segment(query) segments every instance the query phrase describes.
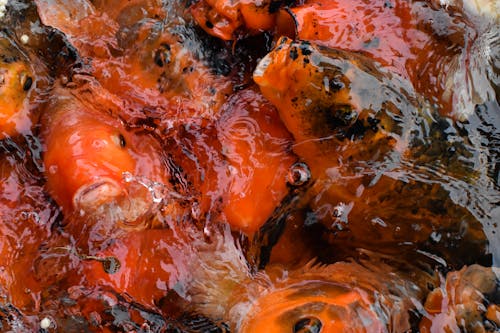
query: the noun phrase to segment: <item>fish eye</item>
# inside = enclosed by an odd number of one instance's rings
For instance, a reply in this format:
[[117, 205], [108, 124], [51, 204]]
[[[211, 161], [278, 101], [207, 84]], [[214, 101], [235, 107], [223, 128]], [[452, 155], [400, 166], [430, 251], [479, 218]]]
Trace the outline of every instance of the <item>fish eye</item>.
[[303, 318], [296, 322], [293, 328], [293, 333], [319, 333], [321, 332], [322, 324], [321, 320], [315, 317], [305, 317], [307, 318]]
[[121, 148], [125, 148], [126, 146], [126, 142], [125, 138], [121, 133], [117, 133], [117, 134], [111, 136], [113, 143]]
[[287, 178], [288, 183], [293, 186], [300, 186], [306, 183], [310, 180], [311, 176], [311, 173], [309, 168], [306, 163], [298, 162], [291, 166], [288, 173]]
[[125, 148], [126, 144], [126, 141], [124, 136], [120, 133], [118, 135], [118, 143], [121, 148]]
[[21, 79], [21, 84], [23, 85], [23, 89], [24, 91], [28, 91], [32, 86], [33, 82], [33, 80], [30, 76], [24, 75], [23, 75]]

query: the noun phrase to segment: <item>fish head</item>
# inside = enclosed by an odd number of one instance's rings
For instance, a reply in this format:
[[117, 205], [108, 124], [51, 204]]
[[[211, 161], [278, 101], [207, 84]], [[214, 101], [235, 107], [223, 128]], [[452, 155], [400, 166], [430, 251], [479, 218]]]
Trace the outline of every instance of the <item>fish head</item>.
[[10, 136], [25, 132], [31, 127], [32, 122], [30, 116], [30, 101], [29, 97], [35, 83], [35, 77], [29, 61], [28, 57], [21, 52], [14, 42], [2, 34], [0, 34], [0, 139]]
[[[81, 109], [77, 109], [72, 112], [64, 111], [65, 115], [60, 115], [56, 122], [58, 126], [52, 129], [47, 141], [47, 146], [44, 161], [48, 177], [48, 184], [55, 200], [66, 210], [82, 206], [87, 207], [93, 204], [98, 204], [117, 196], [122, 192], [120, 181], [124, 172], [135, 172], [135, 161], [130, 151], [126, 146], [127, 142], [124, 135], [125, 131], [102, 121]], [[70, 107], [79, 107], [77, 104]]]
[[97, 110], [73, 96], [68, 95], [54, 102], [44, 117], [45, 129], [42, 135], [45, 146], [44, 163], [48, 191], [60, 206], [65, 216], [71, 214], [96, 216], [104, 214], [112, 214], [113, 218], [132, 225], [149, 211], [154, 201], [151, 197], [152, 185], [165, 183], [166, 172], [159, 154], [156, 140], [144, 133], [140, 134], [129, 130], [119, 121], [107, 113]]
[[377, 318], [376, 314], [370, 307], [369, 297], [365, 292], [326, 281], [304, 281], [269, 294], [258, 301], [254, 308], [259, 310], [247, 317], [242, 326], [241, 332], [291, 332], [295, 333], [344, 332], [382, 332], [382, 322]]
[[354, 262], [339, 262], [328, 265], [314, 265], [310, 263], [301, 269], [284, 271], [278, 267], [269, 267], [266, 272], [272, 282], [271, 287], [254, 295], [252, 305], [238, 326], [241, 332], [292, 332], [297, 333], [368, 332], [407, 331], [412, 327], [410, 312], [414, 310], [417, 295], [420, 291], [416, 284], [390, 271], [395, 269], [382, 264], [378, 267], [364, 266]]
[[351, 288], [327, 281], [302, 281], [284, 289], [271, 293], [260, 299], [254, 307], [257, 311], [246, 318], [240, 332], [291, 332], [295, 333], [358, 332], [383, 332], [383, 321], [377, 317], [377, 313], [371, 308], [373, 300], [370, 300], [369, 294], [360, 289]]
[[339, 146], [342, 141], [374, 136], [378, 131], [396, 133], [402, 133], [402, 125], [394, 120], [405, 113], [409, 116], [414, 108], [414, 90], [409, 82], [388, 70], [362, 53], [327, 47], [309, 42], [282, 37], [277, 43], [276, 47], [259, 62], [253, 74], [253, 78], [263, 94], [278, 110], [282, 120], [297, 142], [328, 140]]

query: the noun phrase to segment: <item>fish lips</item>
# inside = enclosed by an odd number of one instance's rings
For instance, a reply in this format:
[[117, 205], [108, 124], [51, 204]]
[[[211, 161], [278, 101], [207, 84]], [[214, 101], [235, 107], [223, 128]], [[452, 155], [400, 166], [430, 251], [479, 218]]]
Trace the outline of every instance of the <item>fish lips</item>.
[[84, 185], [80, 187], [73, 197], [73, 204], [76, 212], [80, 215], [86, 215], [93, 218], [94, 222], [98, 224], [102, 223], [114, 225], [114, 228], [129, 230], [138, 230], [148, 228], [149, 218], [155, 212], [155, 207], [159, 205], [154, 202], [148, 189], [141, 184], [135, 183], [123, 183], [107, 177], [100, 177], [93, 182]]
[[88, 212], [94, 210], [99, 206], [111, 202], [124, 194], [124, 188], [120, 183], [113, 179], [106, 177], [101, 177], [94, 182], [86, 184], [80, 187], [74, 195], [73, 198], [73, 204], [75, 208]]

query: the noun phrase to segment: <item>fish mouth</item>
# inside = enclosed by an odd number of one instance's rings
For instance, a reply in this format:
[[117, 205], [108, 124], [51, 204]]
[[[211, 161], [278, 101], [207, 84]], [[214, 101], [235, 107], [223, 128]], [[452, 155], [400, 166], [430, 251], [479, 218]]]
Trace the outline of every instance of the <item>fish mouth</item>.
[[154, 203], [152, 199], [150, 200], [151, 195], [148, 189], [141, 184], [131, 183], [123, 183], [107, 177], [102, 177], [91, 183], [85, 184], [78, 189], [73, 198], [73, 204], [76, 210], [80, 215], [84, 214], [95, 219], [97, 224], [105, 222], [105, 224], [113, 225], [121, 229], [143, 229], [148, 222], [147, 215], [153, 211]]
[[99, 206], [114, 200], [123, 194], [123, 188], [118, 182], [110, 178], [100, 178], [98, 181], [81, 186], [75, 194], [73, 200], [74, 207], [85, 211], [94, 210]]

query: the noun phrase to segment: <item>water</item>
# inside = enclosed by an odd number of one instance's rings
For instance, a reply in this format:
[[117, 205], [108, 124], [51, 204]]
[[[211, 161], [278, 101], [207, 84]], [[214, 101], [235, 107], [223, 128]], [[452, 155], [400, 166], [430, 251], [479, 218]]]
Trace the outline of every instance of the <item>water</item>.
[[[0, 93], [6, 106], [15, 105], [4, 96], [18, 96], [24, 115], [11, 123], [0, 118], [0, 156], [0, 322], [2, 329], [28, 332], [41, 328], [47, 331], [229, 332], [286, 331], [292, 332], [342, 330], [347, 326], [374, 331], [417, 331], [498, 330], [500, 243], [500, 119], [499, 90], [500, 42], [498, 10], [491, 1], [477, 7], [474, 2], [332, 0], [289, 2], [286, 9], [275, 3], [272, 11], [237, 2], [207, 15], [205, 23], [191, 15], [190, 4], [179, 1], [10, 1], [0, 24], [0, 76], [21, 68], [26, 73]], [[60, 164], [56, 172], [64, 185], [76, 182], [66, 174], [80, 175], [74, 179], [107, 180], [114, 192], [100, 195], [91, 206], [72, 207], [78, 188], [67, 187], [55, 194], [44, 160], [47, 155], [47, 129], [56, 112], [102, 114], [111, 137], [101, 137], [96, 152], [108, 144], [115, 159], [92, 152], [86, 164]], [[207, 21], [228, 23], [235, 40], [219, 40]], [[294, 41], [296, 49], [277, 57], [280, 33]], [[87, 151], [86, 140], [69, 134], [63, 144], [77, 143], [72, 151]], [[270, 14], [277, 29], [258, 32]], [[232, 9], [256, 20], [245, 23]], [[206, 10], [209, 2], [200, 1], [197, 9]], [[67, 128], [54, 128], [63, 137]], [[454, 291], [464, 299], [451, 299]], [[124, 155], [133, 162], [120, 163]], [[25, 85], [28, 72], [32, 83]], [[59, 203], [65, 197], [71, 205]]]

